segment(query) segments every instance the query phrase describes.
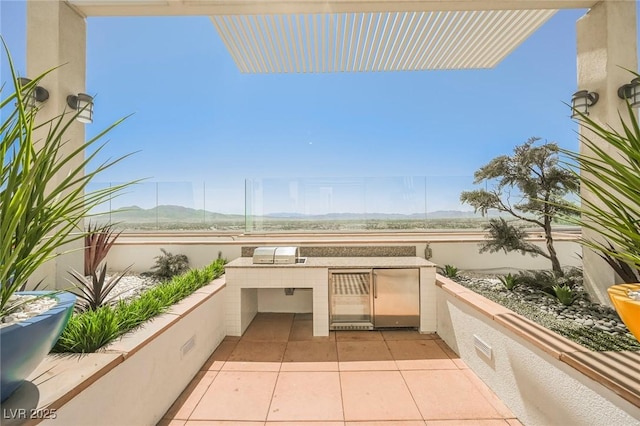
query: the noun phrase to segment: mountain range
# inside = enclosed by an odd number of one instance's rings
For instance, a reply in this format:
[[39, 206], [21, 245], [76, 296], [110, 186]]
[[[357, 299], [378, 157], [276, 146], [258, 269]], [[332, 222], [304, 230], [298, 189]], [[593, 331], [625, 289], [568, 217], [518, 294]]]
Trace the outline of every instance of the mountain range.
[[[159, 221], [164, 222], [176, 221], [189, 222], [244, 221], [245, 216], [241, 214], [224, 214], [205, 210], [173, 205], [162, 205], [148, 209], [135, 206], [124, 207], [98, 216], [101, 220], [109, 216], [109, 221], [116, 222], [147, 223]], [[418, 220], [425, 219], [425, 213], [401, 214], [375, 213], [333, 213], [314, 215], [284, 212], [265, 214], [261, 217], [276, 220], [321, 220], [325, 221], [338, 220]], [[479, 216], [472, 211], [446, 210], [427, 212], [426, 219], [454, 218], [473, 218]]]

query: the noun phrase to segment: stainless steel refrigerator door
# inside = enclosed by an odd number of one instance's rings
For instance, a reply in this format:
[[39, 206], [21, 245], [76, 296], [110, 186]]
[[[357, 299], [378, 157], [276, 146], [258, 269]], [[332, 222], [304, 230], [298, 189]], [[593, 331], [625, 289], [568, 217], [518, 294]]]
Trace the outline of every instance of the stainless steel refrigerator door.
[[373, 269], [374, 323], [375, 328], [396, 327], [419, 327], [420, 304], [419, 299], [419, 269]]

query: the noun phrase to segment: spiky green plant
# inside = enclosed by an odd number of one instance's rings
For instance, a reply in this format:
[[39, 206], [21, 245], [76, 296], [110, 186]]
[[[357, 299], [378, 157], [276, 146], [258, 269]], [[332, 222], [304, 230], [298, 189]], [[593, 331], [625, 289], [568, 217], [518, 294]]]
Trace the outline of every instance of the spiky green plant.
[[519, 276], [508, 273], [509, 274], [499, 277], [498, 278], [507, 290], [512, 291], [518, 283], [519, 281]]
[[555, 295], [559, 302], [565, 306], [569, 306], [573, 304], [577, 297], [576, 293], [572, 288], [565, 284], [566, 285], [554, 285], [552, 288]]
[[[102, 137], [123, 120], [119, 121], [85, 142], [70, 147], [68, 132], [80, 112], [64, 114], [45, 122], [37, 121], [37, 108], [30, 108], [27, 101], [29, 94], [34, 91], [44, 77], [56, 69], [50, 70], [36, 77], [30, 82], [21, 86], [6, 44], [2, 39], [11, 75], [11, 83], [15, 90], [0, 102], [0, 183], [0, 317], [15, 309], [9, 303], [11, 297], [43, 263], [58, 255], [62, 247], [71, 242], [83, 238], [82, 221], [92, 209], [115, 195], [128, 184], [117, 185], [86, 193], [87, 186], [98, 174], [124, 159], [127, 155], [102, 163], [92, 170], [86, 170], [106, 145], [98, 143]], [[5, 94], [4, 85], [0, 93]]]
[[601, 237], [581, 239], [582, 244], [611, 259], [616, 259], [628, 265], [634, 270], [640, 270], [640, 128], [632, 106], [627, 103], [624, 116], [619, 112], [621, 132], [609, 126], [600, 124], [587, 115], [580, 114], [578, 120], [589, 132], [584, 132], [581, 136], [582, 144], [586, 149], [581, 153], [564, 150], [569, 159], [568, 165], [579, 178], [581, 185], [589, 191], [594, 198], [582, 198], [582, 206], [575, 210], [582, 216], [567, 219], [581, 227], [597, 232]]
[[459, 272], [458, 268], [452, 265], [447, 264], [443, 266], [445, 267], [440, 268], [443, 275], [449, 278], [453, 279], [457, 277]]

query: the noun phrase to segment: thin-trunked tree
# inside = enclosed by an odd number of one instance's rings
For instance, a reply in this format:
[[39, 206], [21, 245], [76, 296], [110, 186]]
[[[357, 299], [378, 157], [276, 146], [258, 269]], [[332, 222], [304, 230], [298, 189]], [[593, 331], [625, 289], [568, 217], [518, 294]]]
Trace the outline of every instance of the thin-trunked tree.
[[[486, 228], [489, 232], [488, 241], [482, 244], [480, 252], [495, 252], [501, 250], [507, 252], [518, 251], [523, 254], [540, 255], [550, 260], [555, 274], [562, 275], [562, 269], [553, 243], [552, 224], [557, 216], [576, 213], [571, 204], [565, 197], [579, 190], [579, 180], [575, 174], [558, 166], [560, 148], [556, 143], [549, 142], [535, 146], [539, 138], [530, 138], [527, 142], [514, 148], [513, 156], [503, 155], [495, 158], [474, 173], [474, 184], [486, 183], [493, 184], [492, 188], [461, 192], [460, 201], [469, 204], [484, 215], [490, 210], [506, 213], [521, 221], [535, 225], [543, 230], [546, 242], [546, 251], [538, 246], [526, 241], [527, 232], [521, 227], [517, 227], [503, 218], [492, 218]], [[512, 204], [513, 192], [518, 192], [518, 201]]]

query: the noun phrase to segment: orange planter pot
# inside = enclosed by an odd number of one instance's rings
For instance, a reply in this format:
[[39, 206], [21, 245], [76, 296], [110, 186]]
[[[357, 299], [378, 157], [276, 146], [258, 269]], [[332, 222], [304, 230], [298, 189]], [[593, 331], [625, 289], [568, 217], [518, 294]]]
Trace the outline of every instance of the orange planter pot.
[[608, 294], [617, 312], [624, 323], [636, 339], [640, 341], [640, 300], [631, 299], [628, 295], [628, 291], [636, 291], [640, 290], [640, 284], [619, 284], [608, 287]]

